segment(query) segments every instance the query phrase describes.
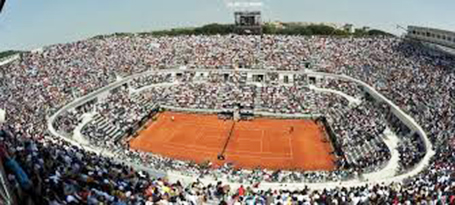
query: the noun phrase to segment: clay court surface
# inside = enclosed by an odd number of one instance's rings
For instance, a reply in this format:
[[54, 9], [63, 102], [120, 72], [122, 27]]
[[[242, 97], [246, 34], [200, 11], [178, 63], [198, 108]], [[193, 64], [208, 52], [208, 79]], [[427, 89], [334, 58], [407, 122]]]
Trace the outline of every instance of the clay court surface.
[[[329, 154], [332, 150], [331, 144], [323, 141], [326, 137], [323, 130], [312, 120], [290, 120], [262, 118], [257, 118], [252, 121], [246, 121], [236, 122], [225, 152], [225, 161], [217, 161], [217, 156], [223, 149], [234, 121], [222, 121], [215, 115], [192, 114], [171, 112], [159, 113], [157, 121], [151, 123], [130, 142], [131, 148], [154, 153], [178, 159], [195, 161], [199, 163], [208, 160], [218, 165], [231, 161], [235, 166], [245, 168], [292, 169], [317, 170], [334, 170], [333, 160], [334, 156]], [[170, 120], [172, 115], [175, 121]]]

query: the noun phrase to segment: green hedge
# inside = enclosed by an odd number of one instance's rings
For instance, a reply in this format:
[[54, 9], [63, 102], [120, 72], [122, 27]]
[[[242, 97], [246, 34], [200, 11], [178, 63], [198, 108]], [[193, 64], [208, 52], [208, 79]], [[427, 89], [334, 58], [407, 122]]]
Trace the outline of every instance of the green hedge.
[[[294, 23], [283, 23], [282, 26], [278, 27], [270, 23], [266, 23], [262, 25], [263, 30], [263, 34], [270, 34], [293, 35], [321, 35], [344, 36], [392, 36], [392, 34], [379, 30], [375, 29], [366, 31], [361, 29], [355, 29], [355, 33], [350, 33], [344, 30], [336, 29], [333, 27], [325, 25], [302, 25]], [[177, 28], [166, 30], [153, 31], [149, 32], [131, 33], [116, 33], [109, 35], [103, 35], [93, 37], [95, 38], [103, 38], [113, 36], [131, 36], [135, 35], [144, 36], [150, 35], [159, 36], [167, 35], [165, 36], [192, 35], [226, 35], [235, 33], [235, 26], [232, 24], [224, 24], [212, 23], [199, 27], [181, 28]]]

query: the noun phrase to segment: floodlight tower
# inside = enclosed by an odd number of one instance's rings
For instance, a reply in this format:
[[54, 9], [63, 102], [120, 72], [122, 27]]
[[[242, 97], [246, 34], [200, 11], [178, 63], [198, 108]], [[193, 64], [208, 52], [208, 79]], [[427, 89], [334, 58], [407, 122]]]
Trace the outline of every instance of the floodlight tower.
[[239, 34], [245, 34], [258, 35], [262, 34], [262, 26], [261, 13], [261, 9], [263, 5], [262, 1], [256, 0], [230, 0], [226, 2], [226, 3], [229, 8], [233, 9], [234, 13], [235, 21], [236, 32]]

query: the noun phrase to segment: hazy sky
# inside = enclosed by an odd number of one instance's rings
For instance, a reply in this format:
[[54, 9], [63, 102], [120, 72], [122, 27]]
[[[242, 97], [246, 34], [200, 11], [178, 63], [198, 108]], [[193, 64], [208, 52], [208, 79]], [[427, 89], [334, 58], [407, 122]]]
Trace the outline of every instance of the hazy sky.
[[[11, 49], [24, 49], [28, 50], [51, 44], [67, 42], [83, 39], [99, 34], [106, 34], [116, 32], [133, 32], [154, 30], [173, 27], [196, 26], [214, 22], [223, 23], [233, 22], [232, 10], [226, 6], [226, 0], [8, 0], [0, 16], [0, 51]], [[403, 32], [396, 28], [397, 24], [404, 26], [411, 24], [455, 30], [455, 0], [263, 0], [263, 19], [267, 21], [272, 20], [286, 21], [352, 23], [357, 27], [366, 26], [383, 29], [390, 32], [397, 33]]]

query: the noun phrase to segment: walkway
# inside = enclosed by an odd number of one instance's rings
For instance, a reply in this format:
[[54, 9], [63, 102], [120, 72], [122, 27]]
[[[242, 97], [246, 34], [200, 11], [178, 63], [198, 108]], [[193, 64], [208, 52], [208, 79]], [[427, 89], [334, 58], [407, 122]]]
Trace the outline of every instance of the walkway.
[[308, 87], [312, 90], [319, 92], [324, 92], [333, 93], [341, 96], [348, 100], [350, 105], [360, 105], [362, 101], [359, 99], [355, 98], [340, 91], [332, 89], [324, 88], [320, 88], [313, 85], [309, 85]]
[[399, 159], [400, 155], [397, 149], [400, 139], [388, 128], [384, 131], [384, 135], [383, 140], [391, 152], [391, 157], [384, 168], [377, 172], [369, 173], [370, 174], [365, 174], [364, 177], [370, 181], [374, 181], [378, 180], [382, 178], [389, 178], [395, 176], [399, 167]]
[[91, 121], [96, 113], [95, 112], [92, 112], [88, 113], [84, 113], [82, 116], [82, 122], [77, 125], [73, 132], [73, 139], [79, 143], [84, 145], [88, 145], [90, 144], [89, 140], [87, 140], [85, 136], [83, 136], [81, 132], [84, 127]]

